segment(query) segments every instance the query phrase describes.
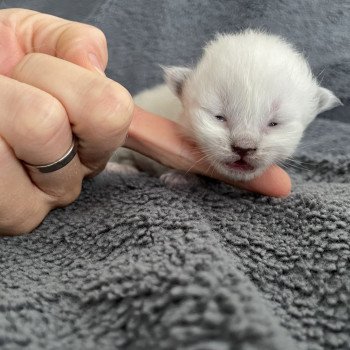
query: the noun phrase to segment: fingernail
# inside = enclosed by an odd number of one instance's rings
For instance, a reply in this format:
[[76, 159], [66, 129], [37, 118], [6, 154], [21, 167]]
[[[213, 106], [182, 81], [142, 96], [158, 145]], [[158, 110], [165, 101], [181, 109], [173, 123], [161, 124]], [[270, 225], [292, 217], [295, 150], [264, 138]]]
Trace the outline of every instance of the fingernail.
[[88, 56], [91, 63], [95, 68], [98, 73], [104, 76], [105, 76], [105, 74], [103, 70], [103, 68], [100, 63], [100, 62], [95, 54], [91, 53], [89, 53]]

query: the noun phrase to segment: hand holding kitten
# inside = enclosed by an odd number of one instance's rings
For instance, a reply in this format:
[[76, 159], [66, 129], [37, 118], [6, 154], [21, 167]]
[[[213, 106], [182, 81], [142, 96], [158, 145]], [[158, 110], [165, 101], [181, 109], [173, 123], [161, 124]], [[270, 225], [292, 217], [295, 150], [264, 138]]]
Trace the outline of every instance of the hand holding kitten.
[[[93, 176], [103, 170], [112, 152], [124, 143], [131, 120], [134, 115], [127, 145], [171, 166], [187, 170], [197, 161], [190, 151], [191, 145], [173, 133], [173, 123], [140, 111], [137, 107], [133, 115], [134, 104], [127, 90], [103, 74], [108, 58], [106, 39], [101, 31], [91, 26], [23, 9], [0, 10], [0, 41], [3, 48], [0, 52], [0, 204], [0, 234], [17, 234], [29, 232], [38, 225], [53, 208], [70, 204], [79, 196], [83, 177]], [[286, 196], [290, 190], [290, 179], [280, 168], [272, 167], [262, 176], [245, 184], [234, 182], [238, 186], [272, 196]], [[37, 165], [48, 164], [58, 159], [71, 146], [73, 134], [78, 139], [78, 154], [66, 165], [57, 171], [44, 174], [25, 167], [25, 163]], [[199, 162], [191, 169], [202, 174], [206, 173], [206, 165]], [[149, 130], [147, 123], [155, 118], [159, 129]], [[214, 176], [226, 182], [228, 180], [215, 172]], [[151, 137], [155, 143], [141, 143]]]

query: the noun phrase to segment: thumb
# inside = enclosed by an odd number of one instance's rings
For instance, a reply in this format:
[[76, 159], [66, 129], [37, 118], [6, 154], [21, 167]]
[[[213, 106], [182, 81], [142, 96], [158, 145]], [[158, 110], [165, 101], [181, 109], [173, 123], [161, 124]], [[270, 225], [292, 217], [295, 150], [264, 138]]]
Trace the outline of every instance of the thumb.
[[107, 65], [108, 59], [108, 53], [106, 39], [104, 33], [99, 29], [89, 25], [77, 23], [71, 23], [63, 30], [59, 29], [60, 33], [56, 43], [57, 57], [61, 58], [86, 68], [93, 71], [96, 71], [104, 75], [104, 71]]
[[108, 56], [107, 45], [105, 36], [101, 30], [90, 25], [66, 20], [53, 16], [25, 9], [8, 9], [0, 11], [0, 38], [5, 37], [7, 41], [11, 40], [5, 51], [0, 54], [8, 57], [0, 57], [2, 61], [7, 63], [7, 71], [2, 73], [9, 75], [13, 68], [26, 54], [35, 52], [48, 54], [71, 62], [93, 71], [97, 71], [103, 74], [108, 61]]

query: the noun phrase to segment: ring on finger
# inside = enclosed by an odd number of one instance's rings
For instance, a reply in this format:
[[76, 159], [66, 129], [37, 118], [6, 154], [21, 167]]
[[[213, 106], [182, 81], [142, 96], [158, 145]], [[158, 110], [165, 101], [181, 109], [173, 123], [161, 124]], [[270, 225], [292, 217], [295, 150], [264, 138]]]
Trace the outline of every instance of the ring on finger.
[[74, 135], [73, 137], [72, 143], [71, 145], [64, 155], [57, 160], [51, 163], [42, 165], [37, 165], [31, 164], [24, 162], [22, 163], [26, 166], [25, 167], [35, 172], [45, 173], [49, 173], [54, 172], [64, 167], [70, 163], [73, 159], [77, 153], [77, 148], [78, 144], [77, 139]]

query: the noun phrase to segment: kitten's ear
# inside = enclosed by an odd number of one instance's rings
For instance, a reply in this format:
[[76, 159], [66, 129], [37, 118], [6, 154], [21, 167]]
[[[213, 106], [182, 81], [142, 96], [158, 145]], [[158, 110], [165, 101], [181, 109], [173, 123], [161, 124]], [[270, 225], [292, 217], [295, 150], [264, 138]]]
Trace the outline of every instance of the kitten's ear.
[[174, 94], [180, 98], [182, 93], [183, 85], [186, 80], [192, 72], [193, 71], [189, 68], [183, 67], [166, 67], [162, 66], [162, 68], [164, 72], [164, 77], [165, 81], [170, 89]]
[[322, 113], [323, 112], [344, 104], [335, 96], [333, 92], [325, 88], [321, 87], [319, 87], [318, 92], [318, 113]]

